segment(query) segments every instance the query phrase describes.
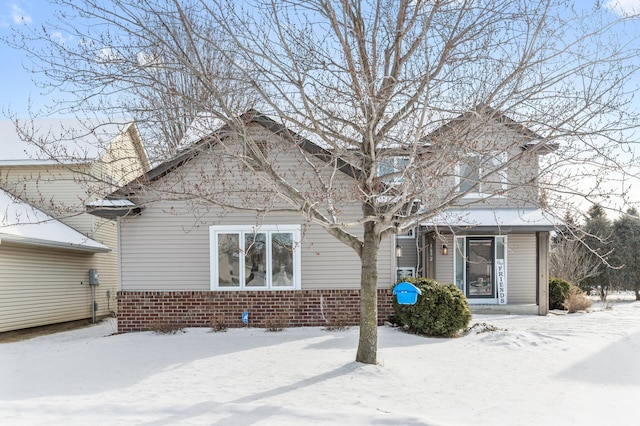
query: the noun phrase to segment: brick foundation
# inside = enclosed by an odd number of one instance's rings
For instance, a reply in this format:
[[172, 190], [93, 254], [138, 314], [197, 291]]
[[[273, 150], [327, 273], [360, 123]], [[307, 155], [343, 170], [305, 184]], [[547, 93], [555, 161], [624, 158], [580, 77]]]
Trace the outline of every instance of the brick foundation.
[[[162, 324], [177, 324], [187, 327], [210, 327], [212, 318], [223, 316], [226, 327], [243, 327], [241, 316], [244, 311], [249, 311], [249, 327], [267, 327], [275, 321], [283, 322], [286, 327], [340, 325], [357, 325], [359, 321], [359, 290], [303, 290], [299, 291], [247, 291], [235, 292], [197, 291], [118, 291], [118, 333], [148, 330]], [[381, 288], [378, 292], [378, 321], [380, 325], [391, 316], [393, 311], [391, 290]]]

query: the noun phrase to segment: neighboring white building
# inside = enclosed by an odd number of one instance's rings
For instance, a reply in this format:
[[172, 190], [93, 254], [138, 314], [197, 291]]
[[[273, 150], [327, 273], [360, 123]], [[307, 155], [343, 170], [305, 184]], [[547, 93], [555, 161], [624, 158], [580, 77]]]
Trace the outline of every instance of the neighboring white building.
[[[8, 120], [0, 120], [0, 244], [0, 332], [90, 318], [94, 316], [92, 298], [94, 292], [97, 306], [95, 317], [102, 317], [117, 311], [116, 296], [118, 289], [117, 223], [83, 213], [86, 203], [100, 198], [151, 168], [135, 124], [94, 126], [74, 120], [46, 120], [26, 122], [27, 134], [19, 134], [14, 123]], [[88, 282], [90, 269], [98, 271], [100, 284], [92, 289]], [[38, 143], [27, 143], [24, 138]]]

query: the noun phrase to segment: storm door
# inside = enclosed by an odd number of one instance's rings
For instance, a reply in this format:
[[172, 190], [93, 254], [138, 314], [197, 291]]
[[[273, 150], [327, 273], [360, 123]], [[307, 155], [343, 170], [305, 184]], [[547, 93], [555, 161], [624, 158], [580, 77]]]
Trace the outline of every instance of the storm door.
[[466, 250], [467, 255], [466, 264], [466, 296], [470, 298], [496, 298], [494, 270], [494, 238], [490, 237], [468, 237], [466, 240], [467, 245]]

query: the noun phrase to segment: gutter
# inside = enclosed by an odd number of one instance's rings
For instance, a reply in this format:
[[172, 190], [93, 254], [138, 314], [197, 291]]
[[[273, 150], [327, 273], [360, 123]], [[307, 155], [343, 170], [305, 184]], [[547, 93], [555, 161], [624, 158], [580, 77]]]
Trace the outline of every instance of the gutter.
[[91, 253], [106, 253], [111, 251], [111, 249], [104, 245], [88, 238], [86, 239], [92, 242], [96, 245], [86, 245], [63, 242], [26, 237], [14, 236], [7, 234], [2, 234], [0, 240], [0, 244], [6, 243], [27, 245], [39, 247], [53, 248]]

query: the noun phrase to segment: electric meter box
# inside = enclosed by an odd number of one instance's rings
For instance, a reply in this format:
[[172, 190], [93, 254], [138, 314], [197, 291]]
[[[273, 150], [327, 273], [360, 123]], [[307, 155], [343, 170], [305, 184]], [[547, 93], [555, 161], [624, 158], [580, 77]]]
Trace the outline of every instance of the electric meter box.
[[97, 269], [89, 269], [89, 284], [92, 285], [99, 285], [99, 275]]

